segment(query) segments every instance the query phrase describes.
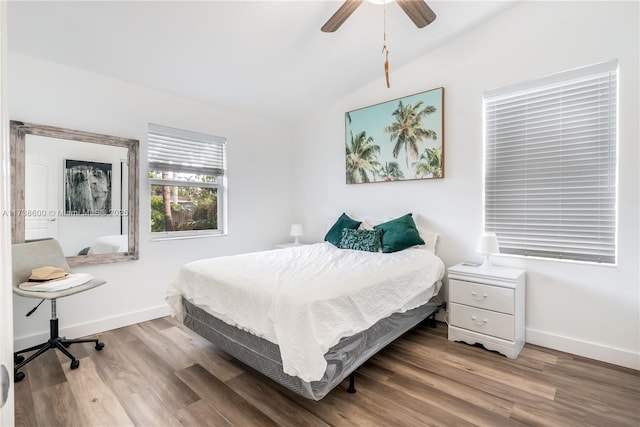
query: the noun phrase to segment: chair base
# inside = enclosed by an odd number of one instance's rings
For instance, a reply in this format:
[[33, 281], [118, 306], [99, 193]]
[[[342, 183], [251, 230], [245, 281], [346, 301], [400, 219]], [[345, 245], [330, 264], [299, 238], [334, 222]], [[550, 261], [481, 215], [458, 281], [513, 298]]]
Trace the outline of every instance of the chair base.
[[[20, 382], [25, 378], [25, 374], [19, 371], [22, 367], [47, 351], [51, 349], [58, 349], [71, 359], [70, 368], [76, 370], [79, 366], [79, 360], [74, 357], [67, 349], [71, 344], [93, 342], [95, 343], [95, 350], [100, 351], [104, 348], [104, 344], [97, 339], [68, 339], [58, 336], [58, 318], [50, 320], [50, 336], [49, 340], [45, 342], [14, 353], [14, 382]], [[33, 351], [38, 350], [26, 359], [21, 354]]]

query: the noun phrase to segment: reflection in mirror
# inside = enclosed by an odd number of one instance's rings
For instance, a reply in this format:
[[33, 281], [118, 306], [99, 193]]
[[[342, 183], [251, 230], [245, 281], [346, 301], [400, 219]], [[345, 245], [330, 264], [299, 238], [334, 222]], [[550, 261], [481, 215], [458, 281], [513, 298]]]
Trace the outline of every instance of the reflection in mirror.
[[123, 186], [121, 162], [127, 155], [127, 148], [31, 135], [27, 135], [25, 150], [25, 211], [43, 214], [25, 216], [25, 240], [53, 237], [59, 241], [66, 256], [119, 252], [127, 252], [128, 245], [127, 236], [122, 233], [122, 223], [127, 221], [127, 204], [122, 195], [126, 196], [128, 190]]
[[138, 259], [137, 232], [137, 211], [138, 141], [134, 140], [46, 126], [12, 122], [12, 166], [14, 179], [12, 186], [14, 207], [13, 242], [52, 237], [59, 241], [70, 264], [86, 264]]

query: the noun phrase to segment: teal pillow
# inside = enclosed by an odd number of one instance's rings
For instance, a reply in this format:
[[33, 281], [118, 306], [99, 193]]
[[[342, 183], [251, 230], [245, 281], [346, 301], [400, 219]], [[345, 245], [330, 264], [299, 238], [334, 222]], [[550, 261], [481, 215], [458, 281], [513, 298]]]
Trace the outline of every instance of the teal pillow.
[[361, 222], [354, 220], [348, 216], [344, 212], [336, 222], [329, 230], [325, 236], [324, 240], [331, 243], [335, 246], [340, 247], [340, 242], [342, 238], [342, 230], [346, 228], [347, 229], [356, 229], [360, 226]]
[[383, 232], [382, 237], [382, 251], [385, 253], [397, 252], [413, 246], [425, 244], [424, 240], [420, 236], [411, 213], [387, 222], [374, 226], [374, 230], [380, 230]]
[[342, 236], [339, 247], [343, 249], [349, 249], [373, 252], [378, 252], [381, 242], [382, 230], [368, 230], [346, 229], [346, 228], [342, 230]]

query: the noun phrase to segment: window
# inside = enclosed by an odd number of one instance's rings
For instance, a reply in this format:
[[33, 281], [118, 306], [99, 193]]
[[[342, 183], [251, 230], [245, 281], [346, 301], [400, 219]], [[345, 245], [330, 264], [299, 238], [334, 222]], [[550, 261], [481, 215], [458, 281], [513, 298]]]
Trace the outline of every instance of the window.
[[223, 234], [225, 221], [223, 212], [226, 192], [225, 178], [226, 168], [226, 138], [219, 137], [178, 129], [153, 124], [149, 124], [148, 139], [149, 174], [151, 194], [151, 232], [154, 237], [176, 237], [215, 234]]
[[496, 233], [502, 253], [614, 264], [616, 260], [617, 150], [617, 60], [606, 63], [573, 70], [527, 83], [489, 91], [484, 94], [485, 152], [484, 218], [485, 229]]

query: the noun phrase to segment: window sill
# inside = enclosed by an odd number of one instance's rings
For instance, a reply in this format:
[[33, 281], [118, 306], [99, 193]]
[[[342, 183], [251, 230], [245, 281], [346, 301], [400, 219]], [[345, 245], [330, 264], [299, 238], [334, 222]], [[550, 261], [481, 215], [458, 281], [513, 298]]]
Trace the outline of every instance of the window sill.
[[152, 233], [150, 240], [152, 242], [159, 241], [174, 240], [195, 239], [226, 236], [229, 234], [221, 232], [203, 232], [199, 233], [171, 232], [165, 233]]
[[492, 254], [491, 259], [519, 260], [523, 261], [544, 262], [549, 262], [563, 264], [568, 264], [589, 266], [594, 267], [617, 268], [619, 264], [615, 263], [613, 264], [607, 263], [601, 263], [589, 261], [583, 261], [567, 259], [541, 257], [521, 255], [509, 254]]

